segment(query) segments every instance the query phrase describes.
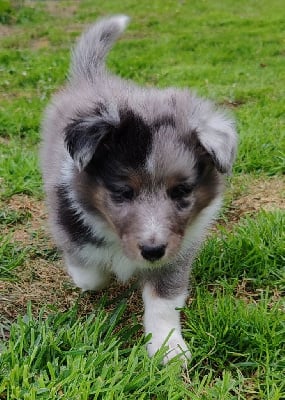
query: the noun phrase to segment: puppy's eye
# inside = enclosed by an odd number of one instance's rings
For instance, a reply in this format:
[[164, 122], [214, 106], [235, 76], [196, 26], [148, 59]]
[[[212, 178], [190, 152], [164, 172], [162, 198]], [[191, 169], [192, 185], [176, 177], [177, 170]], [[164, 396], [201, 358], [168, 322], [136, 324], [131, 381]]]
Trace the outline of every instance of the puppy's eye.
[[187, 184], [180, 184], [176, 186], [175, 186], [168, 190], [168, 192], [167, 192], [170, 198], [175, 201], [183, 200], [186, 197], [192, 192], [193, 188], [191, 185]]
[[133, 200], [135, 194], [133, 189], [131, 187], [127, 186], [120, 188], [112, 190], [112, 191], [111, 195], [113, 200], [118, 203], [120, 203]]

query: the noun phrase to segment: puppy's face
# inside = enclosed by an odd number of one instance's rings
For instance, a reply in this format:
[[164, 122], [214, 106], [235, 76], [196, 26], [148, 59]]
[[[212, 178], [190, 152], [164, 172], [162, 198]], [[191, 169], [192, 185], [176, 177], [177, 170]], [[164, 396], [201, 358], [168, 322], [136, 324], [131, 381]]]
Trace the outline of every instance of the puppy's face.
[[[199, 141], [195, 132], [190, 132], [186, 135], [181, 135], [181, 129], [179, 133], [174, 118], [164, 117], [149, 124], [132, 112], [121, 113], [119, 125], [105, 130], [96, 143], [96, 149], [83, 167], [78, 176], [78, 190], [90, 209], [100, 213], [119, 238], [125, 255], [131, 259], [148, 263], [166, 262], [178, 254], [187, 228], [202, 210], [209, 205], [219, 192], [221, 180], [212, 158]], [[86, 143], [82, 140], [79, 146], [71, 140], [66, 143], [72, 156], [81, 152], [81, 163], [84, 164], [82, 153], [87, 155], [88, 149], [82, 150]], [[67, 140], [74, 136], [76, 128], [72, 125], [66, 135]], [[85, 140], [89, 149], [92, 136], [96, 130], [93, 128]]]
[[[142, 169], [141, 171], [130, 170], [128, 176], [121, 176], [111, 182], [103, 181], [94, 186], [91, 196], [94, 207], [101, 213], [118, 236], [125, 253], [130, 259], [148, 261], [146, 262], [166, 261], [174, 257], [179, 252], [186, 229], [205, 206], [216, 196], [217, 186], [213, 186], [199, 180], [194, 169], [193, 175], [175, 175], [156, 178], [155, 175]], [[208, 179], [211, 175], [212, 181], [219, 183], [214, 173], [209, 173]]]

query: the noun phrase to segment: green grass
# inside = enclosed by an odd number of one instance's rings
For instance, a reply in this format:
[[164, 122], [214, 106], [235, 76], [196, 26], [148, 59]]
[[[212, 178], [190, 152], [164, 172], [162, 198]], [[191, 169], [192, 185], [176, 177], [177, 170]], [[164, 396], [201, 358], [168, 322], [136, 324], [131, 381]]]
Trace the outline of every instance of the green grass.
[[[13, 196], [25, 194], [38, 201], [43, 198], [38, 162], [39, 132], [42, 113], [52, 93], [60, 87], [67, 75], [71, 46], [83, 27], [102, 15], [125, 12], [133, 19], [124, 37], [116, 44], [107, 61], [111, 70], [144, 85], [191, 87], [200, 95], [211, 98], [235, 114], [240, 137], [239, 155], [234, 168], [232, 183], [240, 185], [242, 175], [265, 179], [270, 176], [281, 176], [285, 171], [284, 92], [284, 5], [282, 0], [203, 1], [145, 0], [138, 2], [133, 0], [98, 2], [91, 0], [57, 2], [0, 0], [1, 39], [0, 56], [0, 206], [1, 245], [0, 250], [0, 278], [3, 284], [16, 281], [20, 285], [21, 268], [42, 258], [53, 264], [58, 255], [40, 234], [33, 232], [33, 245], [14, 241], [14, 232], [29, 225], [32, 216], [29, 211], [9, 209], [8, 202]], [[20, 315], [15, 322], [5, 317], [0, 325], [0, 399], [16, 400], [51, 399], [199, 399], [254, 399], [280, 400], [285, 398], [284, 372], [285, 364], [284, 336], [285, 332], [284, 303], [285, 280], [284, 227], [284, 214], [282, 210], [258, 212], [252, 217], [245, 217], [235, 225], [228, 224], [226, 208], [222, 225], [208, 238], [194, 266], [192, 300], [184, 311], [184, 334], [192, 353], [187, 372], [181, 373], [178, 359], [165, 367], [160, 366], [161, 354], [152, 359], [148, 359], [144, 346], [145, 339], [140, 337], [141, 328], [134, 315], [131, 326], [124, 299], [109, 310], [107, 298], [103, 298], [88, 316], [78, 311], [82, 297], [68, 312], [57, 311], [53, 305], [48, 305], [35, 315], [32, 305], [27, 305], [26, 315]], [[234, 189], [242, 195], [243, 187]]]
[[15, 278], [13, 271], [18, 267], [22, 265], [25, 259], [27, 253], [25, 248], [21, 248], [19, 245], [12, 243], [10, 238], [5, 236], [0, 235], [0, 258], [1, 262], [0, 269], [0, 280], [10, 280]]
[[91, 316], [81, 319], [77, 318], [76, 307], [67, 313], [54, 315], [44, 319], [40, 316], [35, 320], [29, 311], [27, 315], [12, 326], [9, 347], [5, 352], [0, 362], [0, 369], [3, 375], [2, 385], [0, 389], [6, 391], [7, 398], [28, 399], [40, 398], [47, 399], [54, 398], [79, 399], [121, 399], [125, 398], [144, 399], [154, 396], [165, 399], [180, 399], [187, 395], [187, 391], [182, 381], [178, 380], [179, 370], [179, 365], [174, 363], [166, 368], [160, 367], [161, 355], [150, 361], [143, 346], [141, 340], [131, 347], [125, 348], [125, 343], [129, 343], [137, 330], [137, 326], [122, 328], [119, 332], [115, 332], [115, 327], [120, 320], [126, 306], [122, 303], [109, 315], [102, 309], [96, 310]]
[[284, 290], [285, 276], [285, 234], [284, 230], [285, 222], [285, 214], [281, 211], [274, 212], [259, 212], [253, 219], [248, 218], [243, 220], [229, 232], [224, 228], [221, 227], [219, 233], [209, 238], [205, 245], [196, 262], [194, 269], [194, 273], [196, 280], [196, 284], [200, 284], [205, 285], [216, 282], [226, 282], [226, 284], [236, 286], [241, 280], [246, 278], [251, 288], [255, 290], [262, 287], [276, 288], [280, 284]]
[[245, 303], [245, 299], [237, 299], [225, 289], [218, 289], [214, 294], [204, 289], [197, 289], [194, 302], [191, 307], [186, 310], [185, 336], [191, 344], [193, 350], [192, 371], [199, 384], [204, 376], [219, 377], [228, 372], [231, 376], [235, 390], [224, 393], [229, 397], [210, 397], [211, 389], [211, 382], [207, 390], [204, 399], [213, 398], [247, 398], [249, 394], [247, 384], [250, 385], [257, 399], [281, 399], [284, 395], [285, 386], [283, 377], [284, 369], [284, 347], [280, 347], [284, 337], [284, 313], [281, 309], [282, 305], [281, 301], [269, 308], [270, 298], [267, 292], [261, 296], [258, 302], [253, 301]]

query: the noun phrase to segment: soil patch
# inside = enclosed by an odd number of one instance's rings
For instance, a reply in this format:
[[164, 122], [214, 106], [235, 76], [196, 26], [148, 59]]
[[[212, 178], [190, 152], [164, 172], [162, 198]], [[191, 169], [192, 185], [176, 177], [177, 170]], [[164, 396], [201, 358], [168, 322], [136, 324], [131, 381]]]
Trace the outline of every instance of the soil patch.
[[[271, 211], [278, 209], [285, 210], [285, 176], [277, 176], [266, 179], [262, 178], [262, 179], [253, 178], [249, 176], [240, 176], [233, 184], [235, 189], [232, 189], [238, 193], [230, 193], [231, 201], [226, 212], [226, 217], [230, 224], [238, 222], [243, 216], [250, 216], [262, 210]], [[240, 192], [239, 188], [242, 188]]]
[[19, 28], [12, 25], [10, 25], [0, 24], [0, 37], [8, 37], [14, 35], [20, 31]]
[[71, 6], [71, 4], [67, 5], [66, 6], [61, 3], [63, 2], [59, 2], [52, 0], [53, 1], [48, 0], [50, 1], [45, 1], [45, 6], [48, 13], [52, 15], [57, 17], [66, 18], [73, 17], [76, 13], [78, 9], [79, 4], [75, 4], [78, 2], [74, 2]]
[[47, 229], [46, 224], [47, 216], [45, 206], [43, 202], [32, 198], [26, 195], [13, 195], [9, 200], [6, 205], [5, 209], [9, 212], [10, 211], [19, 213], [19, 215], [27, 215], [27, 222], [22, 224], [8, 225], [4, 230], [5, 233], [12, 233], [12, 236], [15, 241], [23, 243], [25, 245], [35, 244], [35, 233], [38, 238], [44, 238], [47, 234]]
[[46, 38], [41, 37], [43, 38], [38, 38], [31, 41], [31, 45], [30, 45], [32, 49], [36, 50], [50, 47], [50, 41]]

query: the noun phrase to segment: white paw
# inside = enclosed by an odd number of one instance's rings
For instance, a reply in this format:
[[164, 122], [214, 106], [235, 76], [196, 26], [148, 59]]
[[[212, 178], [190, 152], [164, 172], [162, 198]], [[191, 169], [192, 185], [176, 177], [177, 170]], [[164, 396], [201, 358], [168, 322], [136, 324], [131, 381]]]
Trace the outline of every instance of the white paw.
[[192, 356], [181, 334], [174, 330], [166, 341], [166, 337], [159, 335], [153, 335], [150, 341], [147, 345], [148, 354], [151, 357], [159, 351], [163, 347], [167, 348], [165, 354], [163, 358], [163, 363], [164, 365], [172, 359], [177, 356], [183, 361], [183, 366], [186, 367], [187, 361]]
[[109, 284], [111, 276], [108, 272], [100, 269], [96, 266], [79, 266], [74, 263], [73, 260], [71, 261], [66, 258], [66, 262], [68, 274], [70, 275], [75, 285], [80, 288], [83, 292], [87, 291], [100, 290], [104, 288]]

